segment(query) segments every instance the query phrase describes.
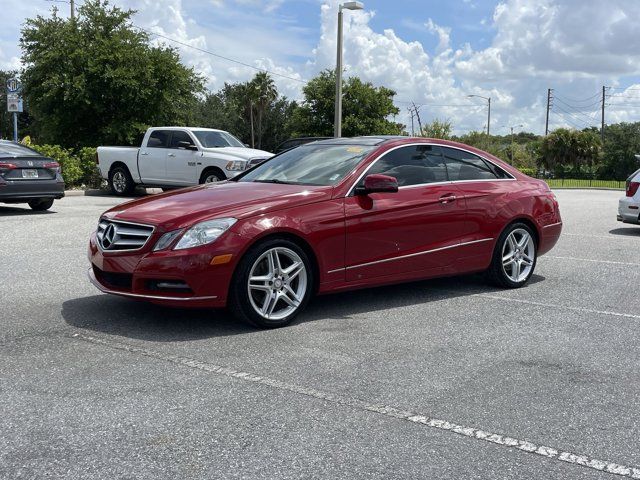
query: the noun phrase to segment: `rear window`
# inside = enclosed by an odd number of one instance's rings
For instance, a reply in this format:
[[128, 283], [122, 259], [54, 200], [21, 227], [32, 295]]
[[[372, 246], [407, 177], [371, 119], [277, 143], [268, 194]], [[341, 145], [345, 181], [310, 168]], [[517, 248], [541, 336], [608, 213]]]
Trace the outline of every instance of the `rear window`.
[[640, 169], [638, 169], [628, 177], [627, 181], [632, 181], [636, 176], [640, 174]]
[[18, 156], [42, 156], [37, 152], [27, 147], [19, 144], [13, 143], [6, 143], [2, 142], [0, 145], [0, 156], [9, 156], [13, 157]]

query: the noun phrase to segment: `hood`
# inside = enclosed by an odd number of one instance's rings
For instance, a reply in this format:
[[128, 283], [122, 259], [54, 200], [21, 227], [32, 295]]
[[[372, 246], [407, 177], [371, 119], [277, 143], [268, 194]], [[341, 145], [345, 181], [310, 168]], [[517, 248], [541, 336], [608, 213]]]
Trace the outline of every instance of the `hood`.
[[244, 218], [256, 215], [330, 199], [333, 191], [333, 187], [325, 187], [298, 185], [287, 185], [247, 182], [222, 182], [202, 185], [151, 196], [125, 203], [108, 210], [104, 215], [108, 218], [156, 225], [163, 231], [168, 231], [189, 226], [203, 220], [225, 217]]
[[266, 151], [255, 149], [243, 147], [219, 147], [217, 148], [206, 148], [202, 150], [207, 153], [220, 153], [239, 159], [244, 160], [248, 160], [254, 158], [269, 158], [275, 154]]

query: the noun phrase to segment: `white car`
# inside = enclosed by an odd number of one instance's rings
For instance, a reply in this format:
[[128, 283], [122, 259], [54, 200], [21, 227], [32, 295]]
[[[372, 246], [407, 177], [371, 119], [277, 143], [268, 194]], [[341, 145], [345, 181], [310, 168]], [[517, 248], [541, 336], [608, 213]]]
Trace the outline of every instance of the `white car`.
[[617, 220], [625, 223], [640, 224], [640, 169], [636, 171], [627, 179], [625, 196], [620, 199], [619, 202]]
[[155, 127], [147, 130], [140, 148], [100, 146], [97, 150], [96, 159], [103, 179], [107, 180], [113, 192], [119, 195], [131, 194], [136, 185], [140, 185], [167, 188], [175, 188], [226, 180], [274, 155], [270, 152], [249, 148], [228, 132], [214, 129], [181, 127]]

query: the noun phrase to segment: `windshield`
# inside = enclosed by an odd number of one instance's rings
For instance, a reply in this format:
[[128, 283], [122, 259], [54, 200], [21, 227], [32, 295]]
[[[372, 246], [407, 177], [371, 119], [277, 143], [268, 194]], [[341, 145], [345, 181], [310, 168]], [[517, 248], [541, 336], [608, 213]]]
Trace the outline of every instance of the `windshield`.
[[238, 181], [245, 182], [286, 183], [325, 186], [335, 185], [354, 169], [365, 156], [376, 148], [376, 146], [311, 144], [298, 147], [287, 151], [267, 161], [241, 177]]
[[197, 130], [192, 132], [204, 148], [233, 147], [245, 147], [245, 145], [232, 135], [226, 132], [220, 131], [215, 131]]
[[20, 156], [41, 156], [39, 153], [25, 146], [14, 143], [4, 142], [0, 142], [0, 156], [13, 156], [11, 157]]

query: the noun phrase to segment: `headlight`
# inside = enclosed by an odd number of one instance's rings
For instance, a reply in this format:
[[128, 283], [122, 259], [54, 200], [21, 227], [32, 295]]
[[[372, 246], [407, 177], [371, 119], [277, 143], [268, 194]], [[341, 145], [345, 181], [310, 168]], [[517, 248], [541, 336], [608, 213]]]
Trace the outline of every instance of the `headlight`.
[[223, 219], [218, 219], [206, 221], [199, 223], [187, 230], [182, 236], [174, 248], [174, 250], [184, 249], [212, 243], [221, 235], [236, 223], [237, 219], [233, 218], [221, 218]]
[[183, 230], [175, 230], [170, 232], [165, 233], [156, 243], [152, 251], [157, 251], [162, 250], [168, 247]]
[[227, 163], [226, 168], [227, 170], [236, 171], [243, 171], [247, 168], [248, 162], [244, 161], [231, 161]]

